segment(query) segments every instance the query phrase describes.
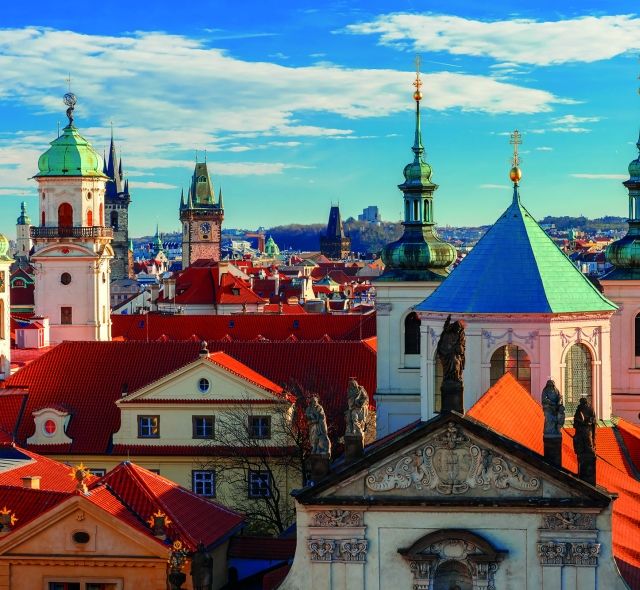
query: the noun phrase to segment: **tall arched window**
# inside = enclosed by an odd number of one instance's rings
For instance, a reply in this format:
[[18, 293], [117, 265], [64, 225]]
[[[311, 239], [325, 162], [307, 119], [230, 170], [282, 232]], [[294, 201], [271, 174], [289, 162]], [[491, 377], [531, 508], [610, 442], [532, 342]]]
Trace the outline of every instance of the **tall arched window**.
[[522, 386], [530, 392], [531, 390], [531, 381], [530, 360], [525, 350], [513, 344], [509, 344], [501, 347], [496, 350], [491, 357], [490, 372], [490, 385], [494, 385], [506, 372], [511, 373]]
[[410, 203], [409, 201], [405, 201], [405, 219], [407, 222], [411, 220], [410, 217]]
[[41, 225], [43, 228], [46, 224], [46, 217], [44, 209], [41, 213]]
[[100, 203], [99, 210], [99, 224], [101, 227], [104, 226], [104, 208], [103, 203]]
[[110, 223], [111, 227], [115, 230], [118, 230], [119, 227], [118, 212], [114, 210], [110, 212]]
[[413, 220], [418, 222], [419, 218], [419, 204], [418, 200], [414, 200], [413, 203]]
[[5, 315], [4, 300], [0, 299], [0, 339], [4, 340], [5, 338], [5, 326], [4, 321]]
[[635, 355], [636, 357], [640, 356], [640, 313], [636, 315], [635, 320]]
[[93, 225], [93, 214], [92, 210], [88, 210], [87, 213], [87, 225], [88, 227], [92, 227]]
[[568, 349], [565, 360], [564, 399], [565, 409], [567, 417], [573, 417], [581, 397], [586, 397], [589, 402], [592, 403], [592, 355], [589, 349], [583, 344], [574, 344]]
[[436, 352], [434, 366], [434, 412], [439, 413], [441, 410], [442, 399], [441, 392], [441, 388], [443, 380], [443, 374], [444, 372], [442, 363], [439, 357]]
[[433, 590], [450, 590], [454, 588], [461, 590], [472, 590], [474, 586], [472, 577], [468, 566], [460, 561], [454, 560], [450, 560], [442, 563], [437, 568], [434, 576], [433, 585]]
[[73, 207], [68, 203], [64, 202], [59, 205], [58, 210], [58, 227], [65, 228], [69, 228], [73, 226]]
[[404, 323], [404, 350], [405, 354], [420, 354], [420, 320], [415, 312], [413, 312], [406, 316]]

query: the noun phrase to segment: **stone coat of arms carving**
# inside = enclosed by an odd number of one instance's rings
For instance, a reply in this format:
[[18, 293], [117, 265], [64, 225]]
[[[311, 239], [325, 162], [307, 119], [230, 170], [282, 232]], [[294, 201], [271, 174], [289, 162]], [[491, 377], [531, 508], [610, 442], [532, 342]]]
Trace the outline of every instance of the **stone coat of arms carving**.
[[469, 439], [454, 422], [449, 422], [445, 431], [438, 434], [424, 445], [415, 449], [389, 465], [374, 470], [366, 477], [366, 484], [369, 489], [380, 492], [413, 487], [418, 490], [432, 490], [443, 495], [461, 495], [472, 489], [485, 490], [496, 489], [501, 490], [509, 488], [524, 491], [533, 491], [540, 488], [540, 480], [533, 477], [527, 477], [518, 467], [511, 464], [503, 457], [491, 450], [482, 448]]

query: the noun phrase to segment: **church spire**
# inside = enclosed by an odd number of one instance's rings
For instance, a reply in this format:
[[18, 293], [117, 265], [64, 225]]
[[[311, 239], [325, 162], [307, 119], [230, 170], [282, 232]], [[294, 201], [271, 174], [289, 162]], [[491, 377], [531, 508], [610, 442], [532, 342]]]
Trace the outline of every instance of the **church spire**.
[[224, 209], [223, 204], [223, 196], [221, 186], [220, 186], [219, 190], [218, 201], [218, 205], [219, 209]]
[[519, 166], [520, 162], [518, 150], [518, 146], [522, 144], [522, 137], [519, 131], [516, 129], [510, 136], [510, 143], [513, 147], [512, 166], [509, 173], [509, 177], [513, 184], [513, 203], [518, 203], [520, 199], [518, 187], [519, 187], [519, 182], [522, 177], [522, 172]]
[[421, 59], [419, 55], [416, 55], [415, 61], [416, 67], [416, 78], [413, 84], [416, 89], [413, 95], [413, 97], [416, 103], [416, 117], [414, 143], [412, 150], [415, 155], [415, 163], [421, 160], [424, 153], [424, 148], [422, 142], [421, 128], [420, 101], [424, 98], [420, 89], [423, 83], [420, 78], [420, 69]]

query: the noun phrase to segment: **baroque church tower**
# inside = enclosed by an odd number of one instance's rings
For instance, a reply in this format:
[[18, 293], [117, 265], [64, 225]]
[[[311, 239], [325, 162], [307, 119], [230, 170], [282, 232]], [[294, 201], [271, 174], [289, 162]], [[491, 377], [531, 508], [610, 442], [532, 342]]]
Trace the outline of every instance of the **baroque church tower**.
[[416, 74], [414, 98], [416, 104], [413, 161], [404, 168], [405, 181], [397, 187], [403, 192], [404, 206], [404, 232], [401, 238], [383, 248], [382, 259], [385, 265], [384, 273], [375, 281], [376, 296], [378, 348], [377, 377], [377, 435], [381, 437], [396, 430], [420, 415], [420, 356], [421, 350], [420, 321], [412, 308], [434, 291], [447, 275], [456, 258], [456, 249], [439, 238], [436, 232], [433, 201], [437, 185], [432, 182], [432, 168], [424, 159], [425, 151], [422, 141], [420, 107], [422, 82], [418, 70]]
[[26, 202], [21, 202], [21, 215], [17, 218], [16, 229], [16, 247], [15, 258], [20, 266], [24, 266], [28, 263], [32, 246], [32, 242], [30, 233], [31, 227], [31, 220], [27, 212], [26, 206]]
[[77, 97], [70, 93], [64, 96], [69, 123], [38, 161], [39, 172], [34, 177], [37, 182], [40, 206], [39, 225], [30, 229], [35, 248], [32, 259], [36, 274], [35, 287], [35, 314], [49, 319], [51, 343], [69, 340], [103, 341], [110, 340], [110, 299], [109, 295], [110, 263], [113, 258], [112, 242], [113, 230], [105, 225], [105, 195], [108, 178], [103, 171], [103, 160], [73, 124], [73, 112]]
[[182, 225], [182, 268], [185, 269], [198, 259], [205, 259], [219, 261], [221, 257], [221, 229], [224, 216], [223, 200], [221, 188], [216, 201], [214, 187], [209, 174], [206, 162], [196, 162], [191, 184], [186, 203], [184, 197], [184, 192], [181, 196], [180, 217]]
[[113, 229], [114, 234], [112, 245], [114, 252], [114, 258], [111, 263], [111, 279], [133, 278], [133, 258], [129, 246], [128, 221], [128, 209], [131, 202], [128, 181], [124, 179], [122, 159], [117, 157], [112, 129], [108, 160], [105, 158], [103, 172], [108, 178], [105, 197], [105, 212], [107, 224]]

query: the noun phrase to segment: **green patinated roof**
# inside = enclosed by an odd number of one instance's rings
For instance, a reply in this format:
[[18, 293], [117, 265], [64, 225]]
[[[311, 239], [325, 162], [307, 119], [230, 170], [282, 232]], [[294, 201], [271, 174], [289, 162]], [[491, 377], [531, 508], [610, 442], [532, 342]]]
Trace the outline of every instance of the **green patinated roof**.
[[51, 146], [45, 153], [40, 156], [38, 163], [39, 172], [35, 177], [58, 176], [79, 176], [107, 178], [103, 171], [103, 161], [101, 156], [95, 151], [91, 145], [78, 131], [74, 126], [68, 125], [63, 130], [62, 134], [50, 144]]
[[553, 242], [521, 203], [517, 186], [515, 186], [513, 200], [510, 206], [435, 292], [416, 307], [416, 310], [459, 313], [558, 313], [612, 311], [617, 309], [616, 305], [606, 299]]
[[22, 200], [21, 205], [21, 213], [19, 217], [17, 219], [17, 224], [20, 225], [31, 225], [31, 221], [30, 218], [27, 213], [26, 208], [26, 202]]

